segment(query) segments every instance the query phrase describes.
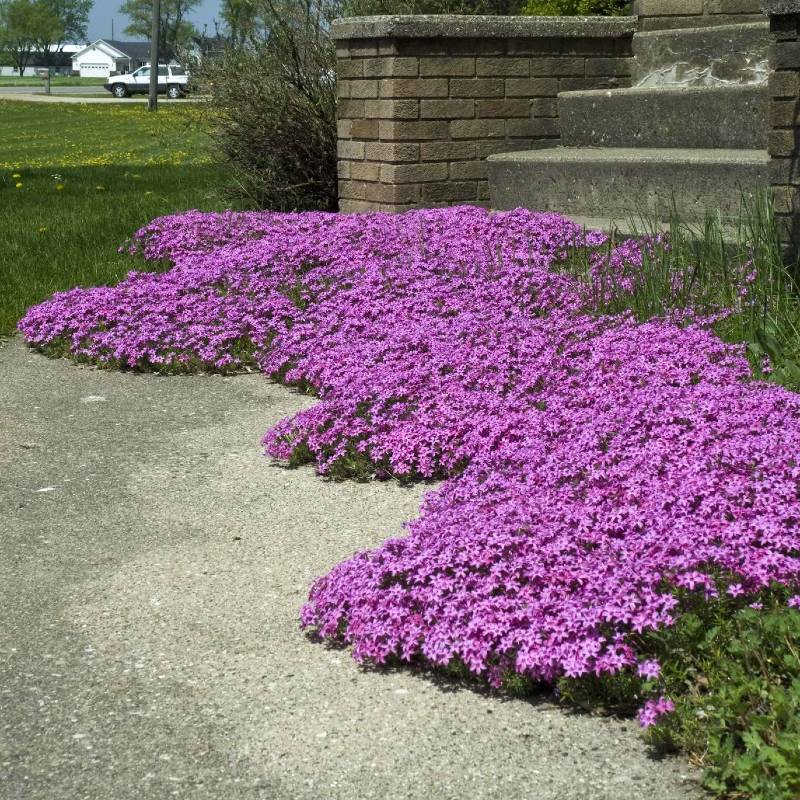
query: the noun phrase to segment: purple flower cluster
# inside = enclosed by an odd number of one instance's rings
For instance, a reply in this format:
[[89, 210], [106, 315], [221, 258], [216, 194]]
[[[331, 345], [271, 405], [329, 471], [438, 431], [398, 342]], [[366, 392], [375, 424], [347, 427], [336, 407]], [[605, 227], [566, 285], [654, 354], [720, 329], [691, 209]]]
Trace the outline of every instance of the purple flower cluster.
[[674, 703], [669, 699], [662, 696], [655, 700], [648, 700], [640, 710], [638, 714], [638, 718], [641, 726], [645, 728], [649, 727], [655, 724], [659, 721], [660, 717], [675, 710]]
[[[636, 633], [672, 624], [679, 610], [675, 591], [750, 595], [773, 582], [800, 586], [800, 397], [779, 387], [752, 381], [743, 348], [722, 343], [705, 325], [663, 320], [637, 324], [629, 315], [601, 316], [591, 307], [598, 290], [558, 269], [572, 247], [599, 247], [606, 240], [556, 215], [521, 211], [495, 215], [469, 207], [383, 215], [186, 214], [158, 219], [137, 234], [137, 245], [149, 259], [170, 259], [175, 266], [165, 274], [134, 274], [114, 289], [73, 290], [30, 310], [19, 326], [30, 343], [43, 347], [65, 342], [73, 354], [132, 367], [186, 364], [226, 370], [252, 359], [265, 373], [316, 388], [320, 402], [274, 427], [264, 439], [268, 454], [285, 459], [303, 447], [324, 474], [349, 457], [369, 458], [383, 474], [449, 478], [430, 494], [406, 535], [349, 559], [315, 582], [301, 616], [304, 625], [352, 644], [355, 658], [381, 663], [394, 656], [446, 665], [456, 658], [496, 685], [509, 670], [542, 680], [636, 669], [642, 677], [656, 679], [660, 666], [636, 653]], [[638, 244], [627, 243], [593, 266], [606, 287], [641, 263]], [[642, 710], [647, 720], [668, 710], [664, 704]]]

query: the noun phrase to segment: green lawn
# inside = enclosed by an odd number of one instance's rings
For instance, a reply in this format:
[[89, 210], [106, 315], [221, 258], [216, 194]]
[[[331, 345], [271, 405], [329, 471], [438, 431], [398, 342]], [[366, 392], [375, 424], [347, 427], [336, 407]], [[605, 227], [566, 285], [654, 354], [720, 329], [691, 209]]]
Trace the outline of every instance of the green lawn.
[[205, 112], [196, 105], [163, 105], [157, 114], [149, 114], [143, 105], [64, 105], [0, 101], [5, 136], [0, 138], [0, 282], [0, 335], [11, 333], [24, 310], [55, 292], [79, 285], [111, 284], [123, 278], [129, 270], [144, 268], [143, 262], [118, 253], [117, 248], [137, 229], [156, 216], [193, 208], [216, 210], [231, 206], [217, 192], [221, 169], [212, 162], [202, 126]]

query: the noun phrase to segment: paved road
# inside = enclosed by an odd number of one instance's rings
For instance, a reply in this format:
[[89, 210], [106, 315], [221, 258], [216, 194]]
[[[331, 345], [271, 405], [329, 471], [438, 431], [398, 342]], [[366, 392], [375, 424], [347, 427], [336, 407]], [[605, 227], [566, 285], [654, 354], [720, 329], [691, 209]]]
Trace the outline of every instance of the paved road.
[[298, 629], [298, 608], [312, 579], [358, 549], [376, 545], [416, 513], [422, 490], [377, 483], [364, 485], [327, 483], [307, 469], [288, 471], [263, 459], [257, 441], [267, 426], [310, 402], [255, 375], [226, 378], [207, 376], [163, 378], [106, 372], [45, 359], [14, 339], [0, 347], [0, 608], [0, 796], [9, 800], [141, 800], [145, 798], [405, 799], [674, 800], [699, 797], [692, 770], [680, 760], [650, 760], [633, 723], [568, 714], [549, 704], [502, 700], [403, 671], [386, 673], [358, 669], [347, 652], [310, 643]]
[[[138, 94], [122, 99], [115, 98], [100, 86], [94, 86], [52, 87], [52, 94], [47, 95], [40, 89], [36, 87], [13, 87], [0, 85], [0, 100], [16, 100], [30, 102], [63, 103], [87, 103], [91, 104], [114, 103], [147, 103], [147, 94]], [[159, 103], [193, 103], [201, 101], [196, 97], [189, 97], [176, 100], [171, 100], [164, 95], [159, 95]]]
[[[72, 86], [51, 86], [51, 96], [67, 94], [89, 94], [106, 93], [102, 85], [76, 85]], [[45, 96], [43, 87], [27, 85], [13, 86], [0, 83], [0, 94], [29, 94]]]

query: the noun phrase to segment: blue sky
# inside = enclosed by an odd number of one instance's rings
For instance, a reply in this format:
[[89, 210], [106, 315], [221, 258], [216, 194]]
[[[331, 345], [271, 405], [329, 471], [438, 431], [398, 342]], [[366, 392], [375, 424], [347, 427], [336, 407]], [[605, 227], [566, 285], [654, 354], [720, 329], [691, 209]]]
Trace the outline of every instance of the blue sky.
[[[112, 18], [114, 22], [114, 38], [121, 40], [129, 40], [133, 38], [124, 34], [124, 29], [128, 23], [127, 18], [118, 11], [119, 7], [124, 0], [95, 0], [90, 17], [88, 31], [88, 37], [90, 41], [100, 38], [111, 38]], [[202, 0], [190, 18], [193, 23], [202, 31], [204, 25], [208, 26], [208, 34], [213, 36], [214, 30], [213, 19], [219, 17], [220, 0]]]

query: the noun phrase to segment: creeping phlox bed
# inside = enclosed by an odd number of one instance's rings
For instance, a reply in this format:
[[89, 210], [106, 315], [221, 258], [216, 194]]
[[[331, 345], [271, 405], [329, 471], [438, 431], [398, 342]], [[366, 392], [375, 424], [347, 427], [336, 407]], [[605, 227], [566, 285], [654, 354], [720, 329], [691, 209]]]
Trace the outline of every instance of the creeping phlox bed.
[[[635, 322], [629, 315], [603, 316], [591, 308], [592, 274], [607, 287], [609, 273], [618, 272], [623, 290], [642, 253], [635, 242], [602, 257], [603, 234], [585, 232], [561, 216], [521, 211], [494, 215], [471, 207], [381, 215], [188, 213], [156, 220], [136, 234], [133, 247], [150, 259], [170, 259], [175, 266], [164, 274], [133, 273], [115, 288], [74, 289], [30, 310], [19, 325], [30, 344], [129, 368], [228, 370], [251, 364], [287, 382], [313, 387], [320, 402], [274, 427], [263, 439], [268, 453], [287, 460], [301, 453], [324, 474], [354, 460], [371, 464], [378, 475], [444, 477], [404, 535], [343, 562], [314, 583], [302, 612], [302, 624], [351, 643], [357, 660], [419, 659], [443, 666], [457, 659], [496, 685], [511, 671], [545, 681], [631, 669], [655, 678], [659, 666], [636, 651], [637, 634], [671, 624], [680, 612], [676, 592], [751, 594], [775, 582], [793, 588], [800, 582], [800, 464], [800, 397], [781, 388], [752, 380], [743, 348], [724, 344], [699, 320]], [[575, 246], [599, 250], [588, 282], [558, 270], [561, 262]], [[641, 716], [647, 725], [672, 708], [668, 698], [650, 699]]]

